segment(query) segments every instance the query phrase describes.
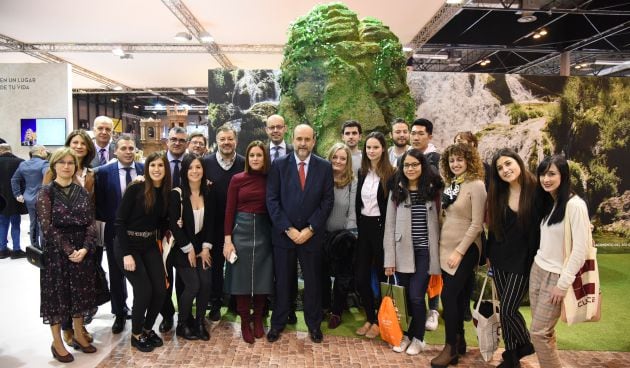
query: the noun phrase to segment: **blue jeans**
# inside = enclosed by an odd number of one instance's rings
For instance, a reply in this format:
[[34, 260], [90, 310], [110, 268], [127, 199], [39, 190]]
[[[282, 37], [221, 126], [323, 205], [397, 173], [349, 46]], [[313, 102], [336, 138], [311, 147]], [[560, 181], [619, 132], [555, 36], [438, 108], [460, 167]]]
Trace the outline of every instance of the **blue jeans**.
[[8, 216], [0, 214], [0, 251], [3, 251], [7, 249], [8, 241], [7, 237], [9, 229], [9, 226], [11, 226], [11, 236], [13, 244], [13, 250], [15, 251], [20, 250], [20, 231], [21, 215], [17, 214]]

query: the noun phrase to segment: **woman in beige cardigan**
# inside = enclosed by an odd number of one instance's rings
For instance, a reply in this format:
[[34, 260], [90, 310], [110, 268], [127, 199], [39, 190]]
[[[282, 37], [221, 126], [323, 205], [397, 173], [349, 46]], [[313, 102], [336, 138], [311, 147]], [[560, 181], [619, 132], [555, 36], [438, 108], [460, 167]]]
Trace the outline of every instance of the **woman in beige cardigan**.
[[461, 143], [449, 146], [443, 153], [440, 162], [440, 168], [447, 185], [442, 197], [444, 221], [441, 231], [439, 253], [444, 284], [441, 296], [443, 305], [446, 335], [444, 348], [440, 354], [431, 361], [431, 366], [437, 368], [457, 364], [459, 355], [465, 354], [466, 348], [464, 337], [464, 299], [466, 295], [464, 289], [469, 277], [473, 276], [472, 270], [478, 264], [481, 244], [480, 235], [484, 218], [486, 195], [483, 164], [476, 150], [465, 144]]

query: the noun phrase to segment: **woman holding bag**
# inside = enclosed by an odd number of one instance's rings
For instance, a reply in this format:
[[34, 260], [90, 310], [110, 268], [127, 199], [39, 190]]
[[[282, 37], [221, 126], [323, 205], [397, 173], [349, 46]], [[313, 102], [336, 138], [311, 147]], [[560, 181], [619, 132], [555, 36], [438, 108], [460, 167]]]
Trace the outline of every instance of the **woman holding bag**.
[[482, 225], [484, 219], [486, 195], [483, 164], [476, 149], [466, 144], [461, 143], [450, 146], [444, 151], [440, 161], [440, 168], [447, 185], [442, 196], [442, 204], [444, 219], [440, 239], [440, 262], [444, 284], [441, 296], [443, 305], [446, 335], [444, 350], [430, 362], [433, 368], [442, 368], [458, 362], [458, 356], [466, 353], [466, 343], [464, 337], [464, 301], [469, 297], [464, 289], [469, 277], [473, 277], [473, 270], [479, 262]]
[[521, 366], [519, 362], [522, 357], [535, 353], [523, 315], [518, 311], [523, 298], [528, 289], [529, 273], [539, 242], [539, 226], [540, 220], [535, 207], [536, 181], [534, 175], [529, 172], [520, 156], [513, 150], [504, 147], [495, 153], [490, 168], [488, 204], [489, 232], [487, 246], [487, 256], [494, 274], [494, 279], [500, 302], [500, 318], [506, 350], [502, 353], [503, 361], [498, 367], [504, 368]]
[[154, 152], [145, 159], [145, 172], [148, 177], [144, 182], [134, 183], [127, 187], [118, 209], [115, 221], [116, 237], [114, 244], [114, 253], [118, 264], [133, 287], [133, 295], [131, 346], [143, 352], [151, 352], [155, 347], [163, 346], [163, 340], [154, 332], [153, 327], [166, 295], [166, 276], [163, 262], [156, 240], [162, 238], [162, 232], [168, 228], [167, 218], [168, 198], [171, 180], [168, 160], [163, 152]]
[[[590, 237], [590, 224], [586, 203], [571, 191], [569, 166], [567, 160], [559, 154], [543, 159], [538, 168], [538, 192], [541, 200], [543, 217], [540, 227], [540, 245], [531, 268], [529, 290], [532, 319], [530, 330], [533, 344], [541, 367], [549, 367], [553, 368], [562, 366], [556, 349], [555, 326], [560, 316], [563, 299], [574, 280], [576, 274], [584, 263]], [[570, 254], [564, 254], [565, 231], [566, 221], [568, 221], [572, 243]]]
[[395, 175], [388, 202], [383, 243], [385, 275], [389, 277], [396, 273], [401, 286], [405, 286], [408, 306], [411, 312], [411, 323], [399, 346], [392, 347], [395, 352], [405, 352], [409, 355], [417, 355], [426, 347], [424, 342], [426, 307], [424, 298], [430, 276], [441, 273], [439, 258], [439, 227], [438, 214], [439, 204], [437, 195], [443, 186], [441, 178], [431, 169], [424, 154], [415, 148], [404, 153], [399, 162], [398, 170]]
[[[211, 260], [210, 251], [212, 247], [211, 241], [213, 234], [214, 212], [215, 204], [213, 193], [206, 184], [207, 180], [200, 157], [194, 154], [187, 154], [182, 158], [180, 176], [180, 187], [171, 191], [169, 198], [169, 227], [175, 239], [175, 251], [174, 263], [178, 273], [184, 283], [184, 289], [179, 300], [179, 318], [176, 330], [177, 336], [190, 340], [200, 339], [206, 341], [211, 338], [205, 324], [205, 314], [208, 303], [211, 284]], [[196, 318], [192, 324], [190, 319], [194, 299], [196, 299]], [[189, 325], [195, 326], [192, 330]]]

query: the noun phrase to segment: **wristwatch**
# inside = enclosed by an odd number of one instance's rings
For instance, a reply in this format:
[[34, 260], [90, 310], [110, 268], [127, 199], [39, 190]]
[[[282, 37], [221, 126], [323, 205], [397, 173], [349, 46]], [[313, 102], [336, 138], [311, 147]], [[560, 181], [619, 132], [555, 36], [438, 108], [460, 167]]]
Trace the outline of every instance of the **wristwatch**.
[[311, 226], [310, 223], [308, 227], [310, 231], [314, 234], [315, 232], [313, 226], [312, 228], [312, 224]]

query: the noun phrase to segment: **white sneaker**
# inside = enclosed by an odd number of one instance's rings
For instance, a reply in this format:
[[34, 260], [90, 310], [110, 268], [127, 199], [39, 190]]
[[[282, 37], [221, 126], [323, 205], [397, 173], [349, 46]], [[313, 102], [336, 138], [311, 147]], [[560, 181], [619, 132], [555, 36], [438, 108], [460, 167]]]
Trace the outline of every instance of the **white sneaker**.
[[426, 346], [425, 342], [414, 337], [411, 343], [408, 347], [406, 351], [406, 354], [411, 355], [416, 355], [423, 351], [425, 351], [424, 350]]
[[405, 352], [408, 347], [411, 343], [411, 342], [407, 336], [403, 336], [403, 338], [399, 346], [394, 346], [392, 350], [395, 352], [400, 353]]
[[429, 331], [433, 331], [437, 330], [439, 322], [439, 312], [436, 310], [430, 310], [425, 324], [425, 330]]

